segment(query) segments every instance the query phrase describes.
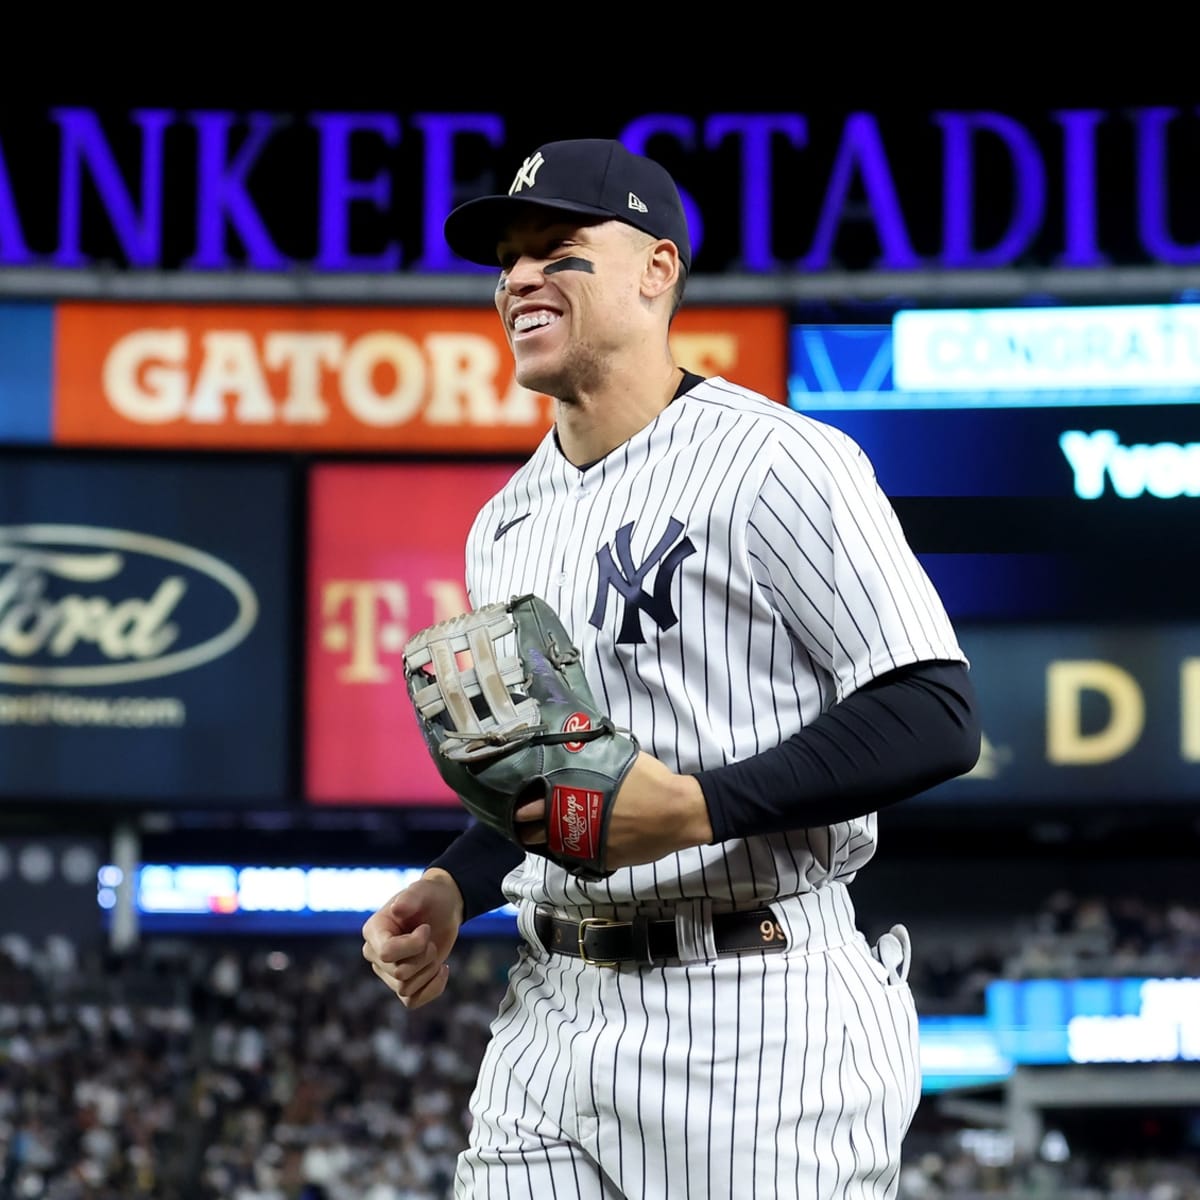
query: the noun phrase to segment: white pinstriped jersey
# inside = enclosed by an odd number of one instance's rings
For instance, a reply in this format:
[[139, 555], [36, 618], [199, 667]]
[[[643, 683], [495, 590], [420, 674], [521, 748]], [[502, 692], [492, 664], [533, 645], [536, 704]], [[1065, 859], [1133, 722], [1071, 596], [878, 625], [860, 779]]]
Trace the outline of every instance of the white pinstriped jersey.
[[[914, 555], [862, 449], [840, 431], [718, 376], [698, 384], [600, 462], [581, 472], [564, 458], [551, 431], [531, 457], [477, 515], [467, 541], [466, 583], [473, 607], [528, 593], [540, 595], [557, 611], [577, 645], [598, 706], [635, 735], [643, 749], [680, 773], [743, 760], [781, 742], [870, 679], [897, 667], [928, 659], [966, 661], [943, 605]], [[831, 879], [848, 883], [876, 850], [876, 819], [873, 814], [831, 826], [742, 839], [692, 849], [588, 884], [533, 854], [504, 883], [508, 896], [567, 908], [696, 897], [736, 906], [815, 890]]]

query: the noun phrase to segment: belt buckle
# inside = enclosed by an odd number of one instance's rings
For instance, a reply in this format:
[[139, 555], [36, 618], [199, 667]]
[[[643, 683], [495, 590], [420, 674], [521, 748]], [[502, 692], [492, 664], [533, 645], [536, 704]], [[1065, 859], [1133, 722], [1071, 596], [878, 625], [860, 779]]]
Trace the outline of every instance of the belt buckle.
[[605, 960], [590, 958], [585, 949], [585, 939], [587, 927], [609, 927], [632, 924], [629, 922], [600, 917], [586, 917], [579, 920], [577, 928], [577, 939], [580, 958], [588, 964], [601, 967], [614, 967], [618, 966], [618, 960]]

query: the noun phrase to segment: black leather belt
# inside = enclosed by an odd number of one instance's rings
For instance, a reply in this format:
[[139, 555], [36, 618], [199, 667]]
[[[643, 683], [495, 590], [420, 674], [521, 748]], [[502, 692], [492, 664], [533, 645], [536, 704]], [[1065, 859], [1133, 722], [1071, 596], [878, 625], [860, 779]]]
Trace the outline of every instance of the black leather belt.
[[[546, 951], [582, 958], [593, 965], [610, 966], [631, 962], [651, 965], [680, 957], [675, 921], [671, 919], [651, 919], [642, 917], [626, 920], [591, 917], [575, 920], [558, 917], [547, 909], [537, 909], [534, 918], [535, 933]], [[717, 955], [724, 956], [752, 952], [773, 953], [787, 949], [786, 935], [769, 908], [748, 911], [714, 914], [711, 921]]]

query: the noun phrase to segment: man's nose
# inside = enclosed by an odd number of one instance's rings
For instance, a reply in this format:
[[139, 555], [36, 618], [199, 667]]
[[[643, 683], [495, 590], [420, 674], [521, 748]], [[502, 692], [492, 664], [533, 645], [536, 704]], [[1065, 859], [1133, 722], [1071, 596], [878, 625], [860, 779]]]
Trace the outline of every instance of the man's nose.
[[522, 294], [541, 285], [544, 278], [544, 264], [542, 260], [529, 256], [522, 256], [514, 261], [506, 273], [505, 288], [512, 294]]

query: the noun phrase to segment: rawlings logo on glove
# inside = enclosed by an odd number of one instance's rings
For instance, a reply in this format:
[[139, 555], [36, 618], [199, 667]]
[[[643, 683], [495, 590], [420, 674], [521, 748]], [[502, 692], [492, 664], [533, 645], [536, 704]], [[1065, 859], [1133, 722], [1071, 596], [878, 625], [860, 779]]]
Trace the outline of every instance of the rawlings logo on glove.
[[[520, 845], [514, 815], [517, 807], [540, 795], [546, 802], [547, 843], [523, 847], [547, 857], [581, 879], [598, 880], [611, 874], [604, 862], [606, 832], [615, 795], [638, 754], [638, 742], [598, 709], [579, 663], [579, 654], [554, 611], [539, 597], [528, 595], [477, 609], [426, 628], [409, 639], [404, 652], [405, 677], [420, 726], [439, 773], [475, 817]], [[500, 654], [497, 644], [510, 635], [515, 636], [515, 653]]]

